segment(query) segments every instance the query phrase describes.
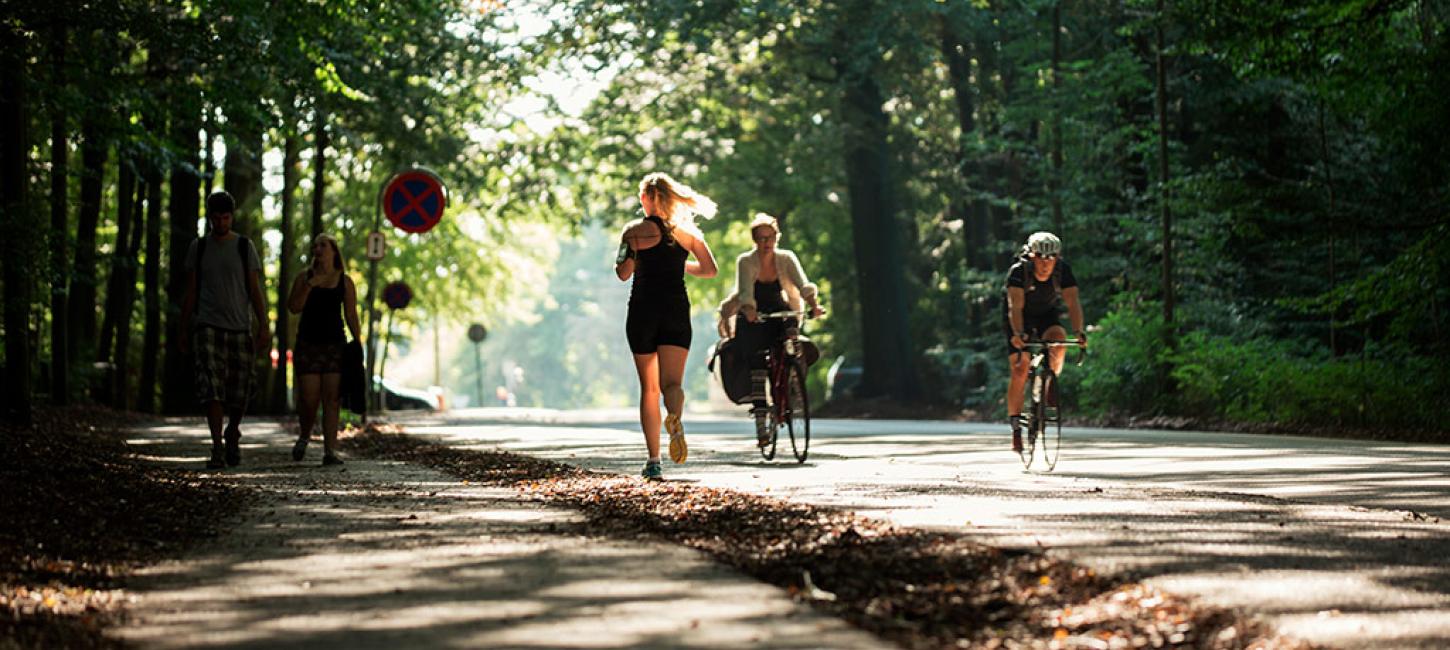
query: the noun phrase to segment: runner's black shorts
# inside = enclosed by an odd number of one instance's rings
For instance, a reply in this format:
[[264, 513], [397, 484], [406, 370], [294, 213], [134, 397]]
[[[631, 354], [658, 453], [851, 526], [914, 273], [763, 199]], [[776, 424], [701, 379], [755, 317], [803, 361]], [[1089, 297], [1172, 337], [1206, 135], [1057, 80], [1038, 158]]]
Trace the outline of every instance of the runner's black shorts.
[[630, 300], [625, 329], [631, 352], [638, 355], [655, 353], [662, 344], [689, 349], [692, 337], [692, 328], [690, 320], [690, 305], [687, 297], [682, 296], [675, 298], [648, 300]]

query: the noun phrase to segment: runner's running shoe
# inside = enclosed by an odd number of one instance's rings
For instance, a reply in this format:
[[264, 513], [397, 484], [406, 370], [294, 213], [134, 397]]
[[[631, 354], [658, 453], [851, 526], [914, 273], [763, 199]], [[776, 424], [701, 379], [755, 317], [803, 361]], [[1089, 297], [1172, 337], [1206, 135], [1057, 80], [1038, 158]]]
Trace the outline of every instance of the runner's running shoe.
[[648, 461], [645, 466], [642, 472], [642, 477], [648, 480], [662, 480], [662, 467], [660, 461]]
[[671, 460], [677, 464], [686, 462], [688, 452], [682, 423], [679, 414], [668, 414], [664, 421], [664, 427], [669, 434], [669, 452]]

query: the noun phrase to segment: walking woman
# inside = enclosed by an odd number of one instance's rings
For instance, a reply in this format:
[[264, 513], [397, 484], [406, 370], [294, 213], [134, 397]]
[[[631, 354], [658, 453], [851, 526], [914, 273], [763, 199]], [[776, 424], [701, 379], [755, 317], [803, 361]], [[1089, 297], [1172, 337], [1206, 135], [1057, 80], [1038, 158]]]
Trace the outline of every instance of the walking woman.
[[[809, 310], [810, 317], [820, 317], [824, 312], [818, 303], [818, 287], [809, 281], [797, 256], [790, 250], [777, 248], [780, 232], [778, 219], [758, 212], [749, 225], [754, 247], [737, 258], [736, 286], [733, 293], [720, 305], [718, 327], [722, 338], [738, 337], [737, 349], [748, 357], [752, 380], [752, 413], [756, 422], [757, 445], [768, 446], [771, 440], [766, 403], [766, 386], [767, 380], [766, 351], [799, 326], [798, 320], [761, 322], [759, 313]], [[735, 322], [731, 329], [732, 316]]]
[[292, 286], [287, 305], [292, 314], [300, 313], [295, 354], [295, 373], [301, 394], [299, 408], [300, 435], [292, 451], [293, 460], [300, 461], [304, 458], [320, 402], [323, 412], [324, 466], [344, 464], [336, 454], [339, 417], [339, 389], [346, 342], [343, 330], [344, 317], [354, 340], [358, 339], [360, 329], [355, 285], [345, 271], [337, 240], [322, 233], [311, 244], [311, 267], [297, 276]]
[[713, 218], [716, 208], [713, 201], [659, 171], [645, 176], [639, 186], [639, 198], [645, 217], [629, 223], [624, 230], [615, 269], [621, 282], [633, 278], [625, 330], [634, 359], [641, 387], [640, 418], [649, 458], [641, 475], [650, 480], [662, 479], [659, 433], [661, 428], [660, 401], [662, 394], [667, 414], [663, 423], [670, 436], [670, 458], [676, 463], [683, 463], [688, 455], [681, 418], [684, 398], [682, 380], [692, 334], [689, 302], [683, 278], [685, 274], [712, 279], [717, 273], [716, 262], [700, 231], [694, 226], [694, 217]]

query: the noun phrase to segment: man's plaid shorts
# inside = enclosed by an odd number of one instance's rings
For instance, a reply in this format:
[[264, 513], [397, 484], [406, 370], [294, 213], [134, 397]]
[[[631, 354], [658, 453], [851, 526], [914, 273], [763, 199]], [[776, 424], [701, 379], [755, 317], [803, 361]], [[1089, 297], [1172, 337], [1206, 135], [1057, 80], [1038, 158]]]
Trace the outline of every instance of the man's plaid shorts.
[[195, 380], [198, 400], [203, 403], [221, 400], [229, 409], [245, 408], [252, 389], [254, 359], [252, 337], [250, 332], [225, 330], [203, 325], [196, 329], [194, 339], [195, 361]]

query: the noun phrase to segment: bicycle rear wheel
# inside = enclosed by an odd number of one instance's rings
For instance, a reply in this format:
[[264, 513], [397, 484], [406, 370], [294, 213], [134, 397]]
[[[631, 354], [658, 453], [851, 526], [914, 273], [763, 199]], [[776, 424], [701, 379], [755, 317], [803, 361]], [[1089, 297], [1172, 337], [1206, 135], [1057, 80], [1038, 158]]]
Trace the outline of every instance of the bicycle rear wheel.
[[799, 464], [807, 460], [810, 441], [810, 420], [808, 395], [806, 389], [804, 372], [799, 362], [793, 361], [789, 364], [787, 383], [785, 394], [787, 399], [784, 410], [787, 429], [790, 439], [793, 453]]
[[1043, 390], [1036, 410], [1040, 414], [1035, 425], [1037, 429], [1037, 442], [1041, 449], [1042, 460], [1046, 466], [1046, 471], [1052, 471], [1058, 462], [1061, 440], [1061, 425], [1062, 417], [1060, 385], [1057, 376], [1049, 370], [1043, 374]]

